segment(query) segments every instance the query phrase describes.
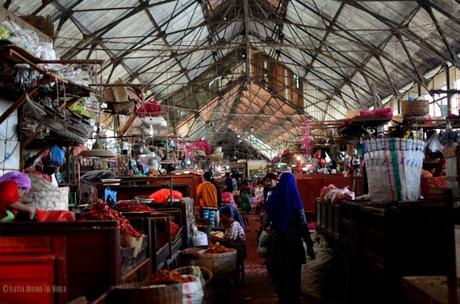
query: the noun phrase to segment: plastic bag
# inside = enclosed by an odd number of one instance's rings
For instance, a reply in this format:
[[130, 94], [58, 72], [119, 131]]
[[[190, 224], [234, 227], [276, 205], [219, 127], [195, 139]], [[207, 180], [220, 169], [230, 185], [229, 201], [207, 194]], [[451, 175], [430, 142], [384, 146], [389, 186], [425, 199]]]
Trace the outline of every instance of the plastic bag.
[[261, 257], [265, 257], [267, 252], [268, 236], [267, 232], [264, 229], [260, 234], [258, 240], [257, 252]]
[[149, 198], [153, 199], [155, 203], [164, 203], [168, 201], [171, 195], [173, 199], [177, 199], [181, 201], [183, 201], [183, 194], [177, 191], [164, 188], [157, 191], [149, 195]]
[[439, 135], [435, 133], [429, 138], [426, 145], [428, 150], [434, 153], [435, 152], [440, 152], [443, 150], [443, 146], [440, 141], [439, 139]]
[[60, 167], [61, 166], [64, 164], [65, 154], [64, 150], [58, 146], [57, 145], [53, 145], [50, 150], [49, 157], [50, 164], [56, 166]]
[[0, 40], [5, 40], [9, 38], [11, 34], [5, 27], [0, 25]]
[[113, 208], [115, 205], [117, 201], [117, 191], [113, 191], [109, 188], [105, 188], [104, 193], [104, 199], [111, 208]]
[[75, 215], [75, 213], [70, 211], [56, 210], [46, 210], [38, 209], [37, 212], [37, 218], [38, 222], [73, 222], [76, 220]]

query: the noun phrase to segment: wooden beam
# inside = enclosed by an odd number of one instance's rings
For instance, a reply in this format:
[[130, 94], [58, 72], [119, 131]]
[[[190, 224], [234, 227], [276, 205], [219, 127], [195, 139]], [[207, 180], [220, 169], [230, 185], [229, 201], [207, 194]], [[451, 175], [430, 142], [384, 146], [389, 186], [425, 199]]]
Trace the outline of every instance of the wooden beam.
[[[16, 110], [23, 105], [24, 105], [27, 100], [27, 97], [28, 93], [25, 93], [15, 101], [0, 117], [0, 125]], [[33, 89], [30, 93], [34, 92], [37, 89]]]
[[123, 136], [134, 121], [137, 115], [135, 114], [131, 114], [124, 126], [121, 128], [119, 132], [119, 136]]

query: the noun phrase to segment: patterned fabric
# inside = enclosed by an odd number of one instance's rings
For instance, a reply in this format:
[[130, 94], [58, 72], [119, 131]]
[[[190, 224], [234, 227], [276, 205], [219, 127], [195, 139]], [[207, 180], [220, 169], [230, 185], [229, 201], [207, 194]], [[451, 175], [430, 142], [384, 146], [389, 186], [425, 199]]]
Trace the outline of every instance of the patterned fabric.
[[244, 230], [241, 225], [237, 221], [233, 221], [228, 228], [226, 228], [224, 235], [224, 239], [237, 240], [245, 240], [245, 234]]
[[[309, 235], [304, 209], [293, 212], [292, 218], [286, 230], [281, 233], [273, 229], [270, 230], [267, 247], [267, 263], [270, 264], [280, 265], [304, 264], [306, 261], [305, 251], [303, 245], [302, 238], [307, 244], [312, 241]], [[263, 220], [263, 227], [270, 227], [271, 223], [267, 215]]]
[[212, 228], [216, 227], [218, 225], [217, 221], [217, 217], [216, 212], [217, 214], [217, 209], [209, 208], [204, 208], [201, 212], [201, 217], [209, 219], [209, 223]]

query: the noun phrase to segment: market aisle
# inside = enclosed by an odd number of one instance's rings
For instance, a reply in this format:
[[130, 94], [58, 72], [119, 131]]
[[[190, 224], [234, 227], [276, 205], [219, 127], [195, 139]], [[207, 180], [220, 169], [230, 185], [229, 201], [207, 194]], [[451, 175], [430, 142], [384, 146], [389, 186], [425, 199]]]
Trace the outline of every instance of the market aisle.
[[[257, 245], [257, 231], [260, 225], [259, 217], [254, 215], [249, 215], [249, 224], [246, 230], [248, 252], [245, 262], [245, 268], [246, 278], [244, 287], [232, 287], [226, 292], [218, 296], [215, 300], [219, 303], [239, 304], [243, 303], [252, 304], [273, 304], [278, 303], [276, 295], [269, 276], [264, 265], [263, 266], [264, 259], [258, 256], [256, 251]], [[311, 300], [304, 300], [303, 304], [319, 304], [319, 301]]]

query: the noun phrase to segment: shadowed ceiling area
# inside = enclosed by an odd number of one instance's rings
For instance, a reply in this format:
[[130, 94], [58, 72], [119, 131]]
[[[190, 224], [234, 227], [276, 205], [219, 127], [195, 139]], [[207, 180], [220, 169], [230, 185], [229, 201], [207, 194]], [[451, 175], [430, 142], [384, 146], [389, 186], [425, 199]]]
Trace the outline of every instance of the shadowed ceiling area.
[[460, 0], [379, 1], [291, 0], [158, 0], [154, 1], [138, 0], [105, 1], [93, 0], [1, 0], [1, 5], [19, 15], [36, 15], [51, 16], [55, 26], [55, 47], [62, 59], [106, 59], [101, 75], [102, 82], [109, 83], [119, 79], [142, 84], [150, 96], [161, 102], [168, 111], [169, 121], [176, 135], [192, 139], [205, 137], [215, 143], [224, 140], [230, 133], [239, 134], [241, 139], [260, 151], [281, 146], [285, 141], [298, 140], [303, 136], [303, 125], [306, 120], [330, 120], [344, 118], [348, 112], [380, 104], [392, 98], [398, 98], [413, 86], [425, 87], [434, 74], [429, 72], [438, 66], [459, 65], [460, 33]]

